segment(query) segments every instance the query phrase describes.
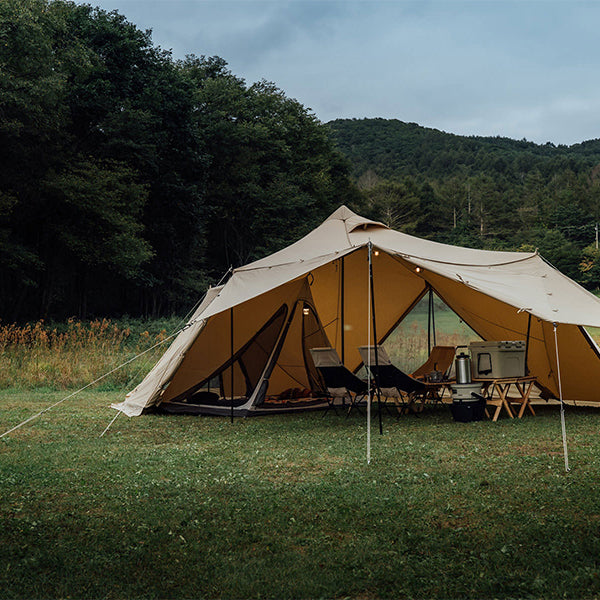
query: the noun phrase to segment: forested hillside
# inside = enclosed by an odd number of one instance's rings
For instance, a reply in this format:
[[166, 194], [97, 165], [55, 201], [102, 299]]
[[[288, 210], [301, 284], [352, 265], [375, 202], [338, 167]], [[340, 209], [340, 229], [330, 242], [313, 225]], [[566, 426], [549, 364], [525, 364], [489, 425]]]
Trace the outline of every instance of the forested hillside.
[[356, 187], [350, 184], [345, 160], [334, 149], [327, 129], [304, 107], [268, 82], [250, 85], [230, 72], [222, 58], [189, 57], [180, 61], [153, 45], [150, 33], [142, 31], [120, 14], [60, 0], [1, 0], [0, 11], [0, 319], [12, 321], [39, 317], [149, 315], [188, 311], [209, 284], [217, 282], [230, 266], [238, 266], [292, 242], [340, 205], [357, 195]]
[[571, 146], [538, 145], [531, 142], [499, 138], [461, 137], [394, 119], [333, 120], [329, 126], [340, 150], [352, 161], [354, 177], [365, 196], [364, 212], [404, 231], [439, 241], [490, 249], [538, 249], [549, 261], [569, 275], [588, 287], [595, 288], [600, 284], [600, 254], [596, 247], [596, 228], [600, 218], [600, 139]]

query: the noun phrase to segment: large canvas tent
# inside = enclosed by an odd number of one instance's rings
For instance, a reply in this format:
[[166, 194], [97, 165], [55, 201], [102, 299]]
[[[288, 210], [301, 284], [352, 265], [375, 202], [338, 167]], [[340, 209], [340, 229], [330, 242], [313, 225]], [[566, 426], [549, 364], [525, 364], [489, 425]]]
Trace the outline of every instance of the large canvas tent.
[[[369, 314], [371, 306], [376, 317], [377, 343], [381, 343], [431, 288], [463, 320], [485, 340], [528, 340], [527, 369], [535, 377], [545, 397], [559, 397], [560, 390], [565, 400], [600, 402], [600, 351], [583, 326], [600, 327], [600, 300], [548, 264], [538, 253], [500, 252], [462, 248], [416, 238], [362, 217], [342, 206], [308, 235], [279, 252], [235, 270], [225, 285], [210, 289], [190, 320], [146, 378], [116, 408], [133, 417], [154, 406], [202, 413], [250, 415], [286, 406], [269, 401], [297, 395], [304, 397], [317, 396], [322, 385], [310, 356], [310, 348], [332, 346], [349, 369], [357, 370], [362, 362], [357, 347], [374, 342]], [[372, 265], [372, 287], [369, 278], [369, 251]]]

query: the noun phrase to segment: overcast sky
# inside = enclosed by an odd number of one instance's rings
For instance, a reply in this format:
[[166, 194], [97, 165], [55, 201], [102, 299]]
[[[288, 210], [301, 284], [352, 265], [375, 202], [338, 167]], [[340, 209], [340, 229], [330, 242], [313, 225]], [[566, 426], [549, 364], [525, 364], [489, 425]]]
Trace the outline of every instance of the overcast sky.
[[232, 72], [250, 83], [266, 78], [314, 112], [319, 119], [378, 117], [397, 119], [464, 135], [497, 135], [543, 143], [570, 144], [600, 137], [600, 0], [242, 0], [88, 0], [88, 4], [119, 12], [142, 29], [153, 29], [153, 42], [182, 59], [186, 54], [219, 56], [227, 61]]

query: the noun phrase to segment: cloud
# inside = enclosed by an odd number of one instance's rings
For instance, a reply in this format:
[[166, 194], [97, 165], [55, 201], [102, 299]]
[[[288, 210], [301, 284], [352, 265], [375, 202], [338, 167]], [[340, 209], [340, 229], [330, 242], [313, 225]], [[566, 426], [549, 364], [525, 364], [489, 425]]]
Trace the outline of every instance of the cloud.
[[189, 53], [222, 56], [235, 74], [251, 82], [266, 78], [307, 106], [312, 107], [319, 118], [379, 116], [410, 121], [458, 133], [477, 135], [503, 135], [543, 142], [572, 143], [600, 135], [594, 108], [600, 95], [600, 83], [596, 75], [597, 36], [595, 27], [600, 20], [600, 3], [586, 1], [516, 0], [493, 1], [417, 0], [99, 0], [103, 7], [116, 8], [141, 28], [153, 28], [153, 41], [165, 48], [172, 48], [176, 58]]

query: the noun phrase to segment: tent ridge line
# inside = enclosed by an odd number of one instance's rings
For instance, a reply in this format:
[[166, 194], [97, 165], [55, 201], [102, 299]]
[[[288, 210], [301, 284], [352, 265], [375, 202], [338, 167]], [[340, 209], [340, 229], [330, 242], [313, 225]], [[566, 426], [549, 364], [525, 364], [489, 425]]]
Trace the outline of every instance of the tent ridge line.
[[425, 261], [438, 264], [451, 265], [465, 267], [471, 267], [488, 268], [508, 265], [526, 261], [540, 255], [532, 254], [526, 257], [511, 261], [483, 265], [481, 264], [463, 263], [459, 263], [451, 261], [445, 261], [426, 258], [420, 256], [403, 253], [397, 253], [384, 248], [381, 248], [391, 254], [395, 254], [405, 259], [413, 259]]
[[344, 255], [348, 254], [355, 249], [363, 246], [367, 244], [363, 244], [359, 245], [352, 245], [348, 248], [344, 250], [338, 250], [320, 255], [313, 256], [308, 259], [295, 260], [269, 265], [253, 267], [241, 267], [234, 269], [233, 273], [244, 273], [253, 271], [266, 270], [290, 265], [303, 263], [324, 258], [330, 256]]

